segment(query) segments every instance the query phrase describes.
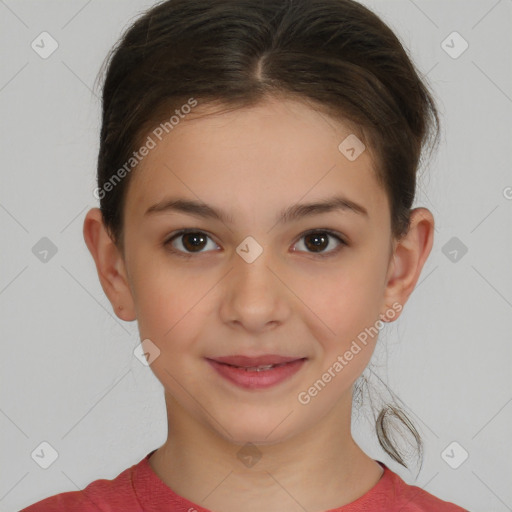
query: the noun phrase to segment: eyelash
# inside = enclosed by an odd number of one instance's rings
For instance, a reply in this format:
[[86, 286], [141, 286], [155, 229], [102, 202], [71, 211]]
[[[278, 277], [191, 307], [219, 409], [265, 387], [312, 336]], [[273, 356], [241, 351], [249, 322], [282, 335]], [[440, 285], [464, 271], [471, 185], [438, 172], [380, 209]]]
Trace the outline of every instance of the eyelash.
[[[336, 239], [340, 244], [336, 249], [322, 253], [316, 253], [305, 251], [296, 251], [299, 252], [304, 252], [318, 258], [327, 258], [338, 254], [343, 247], [348, 245], [341, 237], [338, 233], [329, 229], [313, 229], [302, 233], [298, 240], [299, 241], [308, 235], [318, 233], [327, 235]], [[177, 249], [172, 246], [171, 242], [183, 235], [192, 233], [197, 234], [203, 234], [211, 239], [211, 237], [206, 233], [197, 229], [187, 228], [174, 233], [168, 238], [162, 244], [166, 249], [180, 257], [188, 259], [197, 254], [201, 254], [208, 251], [193, 253], [187, 253]]]

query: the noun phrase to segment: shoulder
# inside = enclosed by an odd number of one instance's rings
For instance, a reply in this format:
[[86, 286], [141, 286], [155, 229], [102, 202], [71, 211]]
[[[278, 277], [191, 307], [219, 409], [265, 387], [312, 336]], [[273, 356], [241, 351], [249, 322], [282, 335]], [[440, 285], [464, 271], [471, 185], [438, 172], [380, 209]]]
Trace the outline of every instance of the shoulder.
[[451, 502], [444, 501], [429, 493], [423, 489], [417, 486], [406, 484], [404, 480], [397, 474], [386, 468], [387, 477], [388, 497], [393, 505], [392, 510], [399, 510], [403, 512], [469, 512]]
[[82, 490], [66, 492], [48, 497], [21, 510], [20, 512], [66, 512], [72, 510], [75, 512], [111, 512], [115, 510], [123, 510], [123, 512], [141, 512], [142, 510], [138, 502], [132, 486], [132, 473], [136, 465], [126, 469], [113, 479], [101, 479], [93, 481]]

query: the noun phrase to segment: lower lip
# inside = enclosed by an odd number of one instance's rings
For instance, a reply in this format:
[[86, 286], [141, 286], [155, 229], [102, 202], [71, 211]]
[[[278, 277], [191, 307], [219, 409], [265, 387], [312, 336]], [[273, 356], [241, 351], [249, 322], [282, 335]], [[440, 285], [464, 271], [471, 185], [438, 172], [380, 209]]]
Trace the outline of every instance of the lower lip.
[[305, 362], [305, 359], [296, 360], [268, 370], [256, 371], [247, 371], [243, 369], [231, 366], [208, 359], [207, 360], [220, 375], [236, 385], [248, 389], [263, 389], [271, 387], [280, 383], [298, 372]]

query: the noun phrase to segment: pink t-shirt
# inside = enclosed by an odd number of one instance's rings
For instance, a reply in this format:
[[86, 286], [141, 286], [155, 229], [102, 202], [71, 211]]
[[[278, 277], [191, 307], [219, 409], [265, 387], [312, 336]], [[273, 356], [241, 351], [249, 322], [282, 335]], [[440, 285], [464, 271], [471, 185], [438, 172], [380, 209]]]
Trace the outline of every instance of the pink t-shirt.
[[[67, 492], [46, 498], [24, 509], [20, 512], [176, 512], [212, 512], [178, 495], [159, 478], [149, 464], [149, 458], [155, 451], [154, 449], [138, 463], [125, 470], [112, 480], [100, 479], [92, 482], [84, 490]], [[376, 485], [361, 497], [349, 504], [325, 512], [426, 512], [468, 512], [467, 510], [437, 498], [418, 487], [406, 484], [400, 477], [381, 462], [379, 463], [385, 470]]]

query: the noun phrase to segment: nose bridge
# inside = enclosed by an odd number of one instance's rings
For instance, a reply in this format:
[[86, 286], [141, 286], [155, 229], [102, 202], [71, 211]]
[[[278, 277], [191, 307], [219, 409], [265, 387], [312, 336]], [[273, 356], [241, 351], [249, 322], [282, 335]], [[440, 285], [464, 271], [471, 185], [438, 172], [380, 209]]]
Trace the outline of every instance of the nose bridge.
[[270, 269], [273, 265], [271, 250], [258, 243], [255, 238], [248, 236], [236, 249], [236, 254], [234, 257], [234, 266], [235, 264], [233, 279], [238, 290], [251, 294], [251, 288], [253, 295], [266, 292], [267, 298], [273, 287], [272, 281], [276, 279]]
[[256, 329], [264, 327], [268, 322], [283, 322], [287, 310], [285, 293], [286, 289], [276, 276], [275, 261], [270, 250], [266, 249], [251, 237], [247, 237], [236, 249], [233, 260], [234, 266], [227, 279], [227, 288], [223, 303], [224, 320], [231, 321], [236, 321], [249, 329]]

